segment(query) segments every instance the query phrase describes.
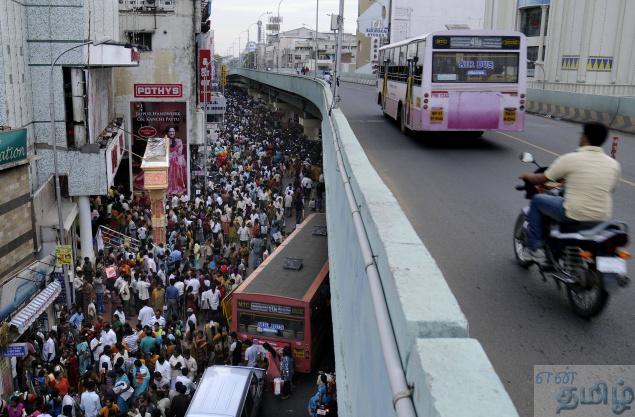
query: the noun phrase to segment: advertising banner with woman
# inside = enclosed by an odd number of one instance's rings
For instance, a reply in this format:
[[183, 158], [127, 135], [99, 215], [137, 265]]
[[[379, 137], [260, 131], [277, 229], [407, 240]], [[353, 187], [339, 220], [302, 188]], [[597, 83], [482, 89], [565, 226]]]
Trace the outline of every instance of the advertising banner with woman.
[[131, 102], [131, 112], [133, 139], [132, 149], [135, 154], [133, 158], [133, 166], [134, 186], [135, 190], [143, 190], [143, 171], [140, 166], [142, 161], [137, 155], [144, 155], [146, 142], [143, 138], [160, 137], [166, 137], [170, 139], [168, 181], [168, 195], [181, 195], [187, 193], [187, 185], [188, 179], [186, 106], [186, 102]]

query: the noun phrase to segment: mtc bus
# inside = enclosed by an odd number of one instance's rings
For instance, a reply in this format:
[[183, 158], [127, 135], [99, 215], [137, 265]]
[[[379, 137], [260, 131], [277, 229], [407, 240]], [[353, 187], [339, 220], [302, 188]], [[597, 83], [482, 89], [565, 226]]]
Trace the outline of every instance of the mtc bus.
[[330, 294], [328, 280], [329, 267], [326, 228], [326, 218], [324, 214], [316, 213], [308, 217], [231, 295], [232, 314], [230, 328], [242, 339], [252, 338], [257, 344], [267, 342], [277, 349], [289, 346], [295, 359], [296, 370], [300, 372], [311, 372], [319, 355], [321, 346], [330, 328]]
[[387, 45], [379, 49], [379, 63], [377, 89], [378, 102], [384, 113], [398, 121], [401, 131], [469, 131], [479, 136], [486, 130], [522, 131], [524, 125], [524, 117], [526, 86], [526, 41], [524, 35], [518, 32], [508, 32], [485, 30], [447, 30], [428, 34]]

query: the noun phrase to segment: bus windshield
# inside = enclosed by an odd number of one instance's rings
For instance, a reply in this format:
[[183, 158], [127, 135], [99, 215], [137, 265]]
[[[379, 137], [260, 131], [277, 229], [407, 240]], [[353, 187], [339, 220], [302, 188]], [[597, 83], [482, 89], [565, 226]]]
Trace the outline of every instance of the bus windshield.
[[432, 60], [432, 82], [441, 83], [518, 83], [519, 52], [453, 52], [434, 52]]
[[250, 334], [256, 336], [269, 336], [281, 338], [288, 340], [304, 340], [304, 320], [300, 318], [287, 318], [244, 312], [239, 310], [239, 316], [238, 323], [240, 332]]

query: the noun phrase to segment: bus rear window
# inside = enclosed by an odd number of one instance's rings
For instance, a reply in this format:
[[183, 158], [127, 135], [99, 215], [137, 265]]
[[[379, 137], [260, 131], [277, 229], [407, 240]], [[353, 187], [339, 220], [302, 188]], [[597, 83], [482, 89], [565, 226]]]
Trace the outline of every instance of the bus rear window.
[[252, 335], [265, 337], [268, 336], [286, 339], [287, 340], [296, 340], [300, 341], [304, 340], [304, 319], [294, 319], [265, 315], [251, 313], [239, 311], [238, 329], [240, 333], [244, 333]]
[[443, 83], [518, 83], [518, 70], [519, 54], [515, 52], [494, 53], [488, 52], [433, 52], [432, 71], [432, 82]]

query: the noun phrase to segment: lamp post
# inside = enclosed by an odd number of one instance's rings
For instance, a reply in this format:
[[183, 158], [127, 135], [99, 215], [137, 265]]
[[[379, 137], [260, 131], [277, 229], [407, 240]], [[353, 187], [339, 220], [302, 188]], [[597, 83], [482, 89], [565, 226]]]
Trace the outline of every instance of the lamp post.
[[[53, 62], [50, 67], [49, 86], [50, 102], [49, 106], [50, 122], [50, 140], [52, 145], [53, 159], [53, 165], [55, 185], [56, 201], [58, 221], [58, 239], [60, 245], [66, 245], [66, 238], [64, 228], [63, 212], [62, 207], [57, 148], [57, 142], [55, 132], [54, 84], [53, 80], [55, 67], [60, 58], [67, 53], [75, 49], [90, 45], [98, 46], [110, 41], [110, 38], [104, 38], [97, 41], [87, 41], [69, 48], [60, 53]], [[71, 293], [71, 288], [69, 280], [67, 265], [63, 265], [63, 270], [66, 298], [68, 303], [72, 302]]]
[[276, 71], [279, 71], [279, 53], [280, 45], [279, 47], [280, 41], [281, 26], [280, 17], [280, 7], [281, 3], [285, 0], [279, 0], [279, 2], [277, 8], [277, 19], [278, 29], [277, 38], [276, 43], [277, 41], [276, 58]]
[[257, 60], [259, 46], [261, 42], [261, 27], [262, 29], [261, 22], [261, 18], [265, 15], [269, 15], [273, 13], [271, 11], [267, 11], [265, 12], [264, 12], [260, 15], [255, 23], [255, 24], [259, 24], [258, 29], [257, 45], [255, 57], [254, 61], [254, 65], [255, 69], [258, 69]]
[[318, 27], [319, 5], [319, 0], [316, 0], [316, 13], [315, 34], [314, 44], [315, 50], [315, 60], [314, 75], [314, 79], [317, 78], [318, 62]]

